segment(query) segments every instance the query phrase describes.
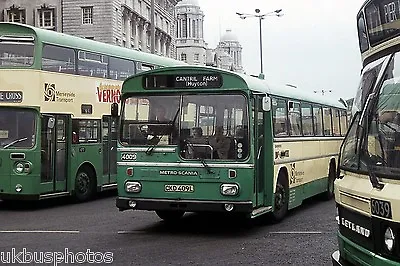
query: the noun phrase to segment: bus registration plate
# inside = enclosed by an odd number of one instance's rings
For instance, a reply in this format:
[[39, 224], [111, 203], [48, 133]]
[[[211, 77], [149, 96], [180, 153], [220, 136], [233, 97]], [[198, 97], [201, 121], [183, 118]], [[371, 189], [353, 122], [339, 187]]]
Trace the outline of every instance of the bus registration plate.
[[192, 185], [165, 185], [164, 189], [166, 193], [167, 192], [194, 192], [194, 186]]

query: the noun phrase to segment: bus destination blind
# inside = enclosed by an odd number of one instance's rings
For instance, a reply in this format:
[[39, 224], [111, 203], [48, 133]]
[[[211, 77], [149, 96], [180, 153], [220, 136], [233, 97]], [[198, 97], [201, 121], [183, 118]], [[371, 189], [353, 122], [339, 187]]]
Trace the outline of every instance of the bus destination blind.
[[222, 76], [219, 74], [181, 74], [177, 75], [151, 75], [143, 77], [143, 87], [146, 89], [173, 88], [221, 88], [223, 83]]

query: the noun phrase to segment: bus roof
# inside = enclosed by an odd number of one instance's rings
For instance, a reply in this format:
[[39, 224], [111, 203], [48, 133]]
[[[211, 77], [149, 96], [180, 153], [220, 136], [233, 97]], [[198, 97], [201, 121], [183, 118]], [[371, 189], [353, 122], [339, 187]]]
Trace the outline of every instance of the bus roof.
[[84, 50], [91, 52], [104, 53], [102, 54], [112, 55], [123, 58], [134, 59], [143, 63], [148, 63], [148, 64], [164, 66], [184, 65], [186, 63], [170, 58], [156, 55], [135, 50], [114, 45], [104, 43], [92, 40], [74, 36], [50, 30], [43, 29], [24, 24], [5, 22], [0, 22], [0, 31], [4, 33], [5, 32], [12, 34], [33, 34], [39, 42], [42, 42], [57, 45], [61, 45]]
[[[172, 67], [164, 67], [166, 68], [152, 70], [140, 73], [137, 75], [129, 77], [124, 83], [123, 86], [122, 93], [126, 92], [125, 86], [130, 86], [130, 80], [142, 79], [142, 77], [146, 75], [159, 74], [194, 74], [218, 73], [226, 77], [227, 76], [240, 80], [242, 82], [235, 82], [232, 84], [238, 85], [238, 88], [245, 89], [255, 92], [259, 92], [298, 100], [318, 103], [329, 106], [345, 109], [345, 106], [338, 100], [334, 100], [329, 97], [325, 97], [314, 93], [309, 93], [297, 88], [293, 88], [282, 84], [275, 84], [265, 80], [247, 75], [217, 68], [204, 66], [176, 66]], [[231, 89], [232, 87], [223, 86], [222, 89]]]

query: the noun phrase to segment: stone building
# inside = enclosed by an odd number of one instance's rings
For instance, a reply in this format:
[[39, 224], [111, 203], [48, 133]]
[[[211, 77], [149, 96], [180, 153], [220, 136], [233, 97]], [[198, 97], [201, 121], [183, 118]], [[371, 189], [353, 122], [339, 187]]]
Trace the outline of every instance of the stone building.
[[234, 71], [239, 72], [243, 72], [242, 59], [242, 48], [237, 37], [233, 34], [231, 30], [227, 30], [224, 35], [222, 35], [219, 43], [216, 48], [208, 48], [205, 42], [204, 28], [204, 14], [200, 7], [198, 0], [183, 0], [176, 5], [177, 27], [177, 36], [176, 41], [177, 55], [177, 59], [195, 65], [207, 65]]
[[[18, 22], [65, 33], [106, 43], [122, 46], [147, 52], [150, 52], [150, 30], [151, 0], [110, 0], [104, 1], [90, 0], [0, 0], [1, 21], [7, 21]], [[176, 33], [175, 12], [175, 7], [179, 0], [155, 0], [155, 53], [174, 58], [176, 57], [175, 40]]]
[[207, 49], [207, 65], [225, 69], [230, 70], [235, 72], [244, 73], [242, 62], [242, 47], [239, 42], [235, 34], [233, 34], [229, 28], [222, 37], [219, 43], [215, 49]]
[[197, 0], [183, 0], [177, 4], [176, 8], [177, 24], [177, 36], [176, 41], [177, 55], [177, 59], [181, 60], [194, 65], [206, 65], [206, 45], [204, 39], [204, 32], [203, 27], [204, 15], [202, 10], [201, 10]]

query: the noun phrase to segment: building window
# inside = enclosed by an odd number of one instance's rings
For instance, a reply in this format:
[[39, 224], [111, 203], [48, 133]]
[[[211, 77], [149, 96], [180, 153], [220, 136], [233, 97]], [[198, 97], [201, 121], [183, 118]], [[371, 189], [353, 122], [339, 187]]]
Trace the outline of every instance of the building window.
[[55, 22], [54, 9], [40, 9], [39, 12], [39, 27], [49, 29], [53, 29], [55, 26]]
[[150, 47], [151, 43], [151, 35], [150, 31], [147, 31], [146, 38], [147, 36], [147, 46]]
[[194, 54], [194, 61], [198, 62], [199, 60], [199, 54]]
[[142, 11], [142, 1], [140, 0], [138, 0], [138, 9], [140, 15]]
[[181, 56], [181, 61], [182, 61], [186, 62], [187, 60], [187, 55], [184, 53], [182, 53]]
[[26, 13], [24, 9], [15, 8], [11, 8], [11, 9], [7, 11], [8, 19], [9, 22], [13, 22], [25, 24], [26, 19]]
[[168, 21], [164, 22], [166, 23], [166, 33], [169, 34], [169, 22]]
[[82, 24], [93, 24], [93, 7], [82, 7]]
[[150, 21], [151, 15], [151, 11], [149, 6], [147, 6], [147, 17]]

